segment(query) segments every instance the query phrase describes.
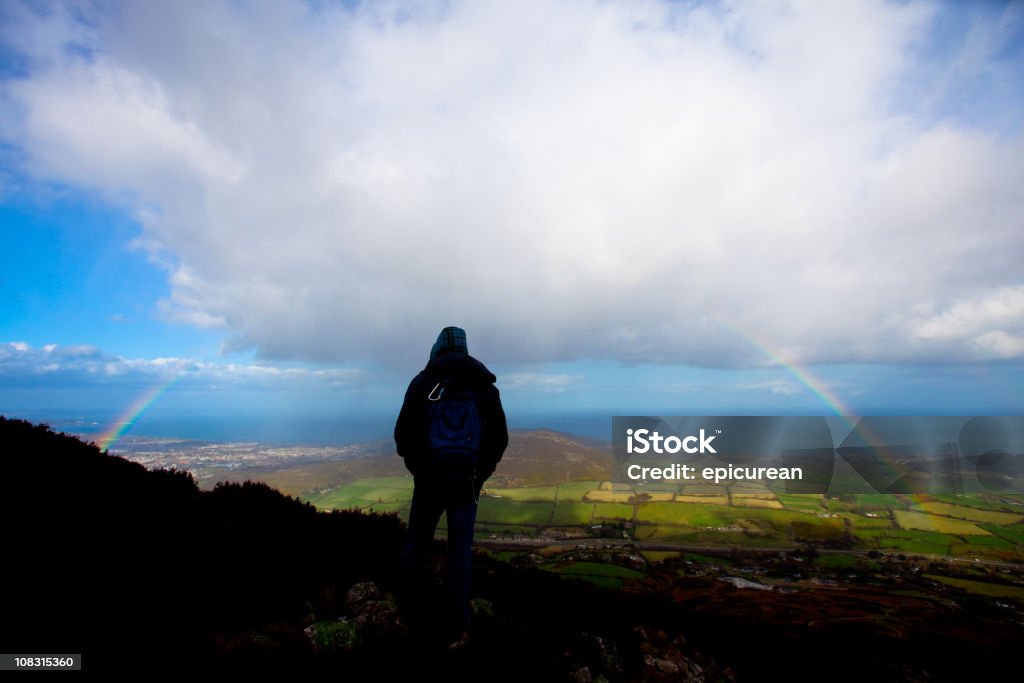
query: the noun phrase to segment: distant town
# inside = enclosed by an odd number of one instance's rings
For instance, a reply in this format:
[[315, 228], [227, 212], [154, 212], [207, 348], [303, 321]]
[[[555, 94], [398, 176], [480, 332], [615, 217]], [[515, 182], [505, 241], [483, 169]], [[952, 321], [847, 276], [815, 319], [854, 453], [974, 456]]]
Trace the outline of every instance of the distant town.
[[[142, 436], [129, 436], [119, 440], [108, 451], [151, 469], [177, 469], [190, 471], [199, 483], [215, 481], [222, 476], [248, 470], [270, 470], [295, 465], [336, 461], [374, 454], [388, 450], [393, 451], [393, 442], [385, 441], [339, 446], [262, 444], [258, 442], [218, 442]], [[89, 435], [81, 435], [84, 440], [90, 440]]]

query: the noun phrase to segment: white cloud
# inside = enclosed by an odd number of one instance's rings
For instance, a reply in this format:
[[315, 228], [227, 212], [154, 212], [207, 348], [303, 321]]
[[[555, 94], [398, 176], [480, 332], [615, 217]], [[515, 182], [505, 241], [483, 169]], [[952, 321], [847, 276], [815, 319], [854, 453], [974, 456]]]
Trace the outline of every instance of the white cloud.
[[988, 358], [1005, 359], [1018, 358], [1024, 355], [1024, 334], [1011, 334], [1001, 330], [986, 332], [971, 339], [970, 343], [979, 350], [983, 357]]
[[50, 385], [63, 388], [84, 385], [99, 387], [142, 385], [175, 381], [182, 385], [205, 390], [232, 389], [297, 389], [313, 391], [338, 389], [350, 386], [364, 377], [363, 371], [350, 368], [317, 369], [304, 367], [281, 367], [256, 364], [220, 363], [183, 358], [127, 358], [109, 355], [92, 346], [63, 346], [48, 344], [38, 349], [21, 342], [0, 346], [0, 379], [9, 387], [24, 384], [30, 386]]
[[499, 383], [502, 388], [520, 392], [560, 393], [577, 388], [585, 379], [583, 375], [575, 374], [553, 374], [521, 372], [517, 373], [510, 373], [499, 378]]
[[[313, 360], [416, 359], [443, 324], [465, 325], [472, 348], [489, 361], [550, 361], [591, 358], [729, 366], [759, 363], [763, 354], [728, 327], [801, 363], [954, 360], [1022, 356], [1020, 329], [981, 314], [966, 333], [935, 334], [926, 312], [1021, 288], [1018, 254], [1024, 253], [1024, 145], [1019, 124], [1011, 131], [986, 131], [936, 109], [966, 83], [1019, 83], [1021, 67], [978, 47], [979, 35], [1021, 36], [1019, 11], [936, 55], [928, 33], [941, 6], [916, 3], [675, 3], [574, 1], [530, 3], [464, 2], [312, 9], [300, 3], [125, 3], [110, 13], [87, 9], [88, 23], [77, 22], [62, 4], [43, 16], [12, 10], [6, 40], [29, 58], [29, 77], [6, 80], [0, 129], [36, 177], [100, 191], [134, 211], [144, 230], [140, 241], [168, 266], [172, 294], [160, 307], [166, 318], [227, 330], [229, 349], [255, 349], [264, 358]], [[900, 98], [907, 82], [915, 82], [912, 102]]]
[[741, 390], [754, 391], [766, 391], [775, 396], [794, 396], [802, 394], [804, 390], [799, 384], [793, 381], [777, 379], [763, 381], [738, 383], [736, 387]]
[[1012, 287], [1004, 287], [960, 300], [937, 312], [933, 312], [934, 306], [922, 305], [920, 316], [912, 320], [910, 324], [914, 335], [919, 339], [966, 346], [974, 350], [978, 357], [1002, 359], [1024, 356], [1024, 285]]

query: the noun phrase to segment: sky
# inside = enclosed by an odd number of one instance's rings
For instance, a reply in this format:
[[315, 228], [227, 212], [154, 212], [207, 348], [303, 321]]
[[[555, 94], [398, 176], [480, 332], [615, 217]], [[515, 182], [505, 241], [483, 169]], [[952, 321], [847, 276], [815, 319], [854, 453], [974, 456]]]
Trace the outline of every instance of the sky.
[[23, 2], [8, 0], [0, 12], [0, 413], [51, 420], [70, 415], [122, 416], [146, 396], [152, 414], [353, 416], [396, 413], [409, 380], [424, 364], [438, 330], [454, 323], [467, 329], [471, 353], [494, 370], [512, 423], [536, 425], [555, 414], [1022, 414], [1024, 396], [1024, 2], [690, 2], [590, 0], [511, 2]]

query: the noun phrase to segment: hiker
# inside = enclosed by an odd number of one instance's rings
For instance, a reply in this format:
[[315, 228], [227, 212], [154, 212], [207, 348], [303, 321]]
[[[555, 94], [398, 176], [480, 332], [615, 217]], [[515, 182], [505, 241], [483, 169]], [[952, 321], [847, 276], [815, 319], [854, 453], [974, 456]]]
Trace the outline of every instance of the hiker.
[[469, 355], [465, 331], [458, 327], [445, 327], [432, 347], [428, 364], [410, 383], [394, 431], [397, 451], [415, 480], [409, 520], [408, 537], [402, 556], [403, 585], [399, 597], [399, 608], [407, 614], [412, 603], [421, 597], [424, 573], [431, 554], [435, 530], [442, 512], [446, 512], [448, 529], [445, 609], [452, 649], [464, 645], [469, 636], [469, 593], [474, 526], [479, 495], [484, 482], [493, 472], [507, 445], [508, 439], [506, 421], [494, 375], [480, 362]]

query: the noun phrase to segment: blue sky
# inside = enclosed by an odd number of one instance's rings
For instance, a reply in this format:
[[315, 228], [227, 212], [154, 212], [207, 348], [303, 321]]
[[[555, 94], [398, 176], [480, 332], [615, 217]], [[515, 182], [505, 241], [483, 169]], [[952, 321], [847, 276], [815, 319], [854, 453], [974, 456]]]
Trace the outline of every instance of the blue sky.
[[4, 3], [0, 11], [0, 236], [0, 413], [46, 419], [78, 414], [115, 416], [156, 385], [174, 383], [150, 409], [154, 414], [349, 415], [395, 411], [439, 328], [452, 323], [468, 328], [471, 351], [495, 370], [512, 420], [535, 426], [549, 413], [1020, 413], [1024, 407], [1024, 191], [1024, 6], [1020, 3], [681, 3], [538, 1], [528, 14], [507, 3]]

